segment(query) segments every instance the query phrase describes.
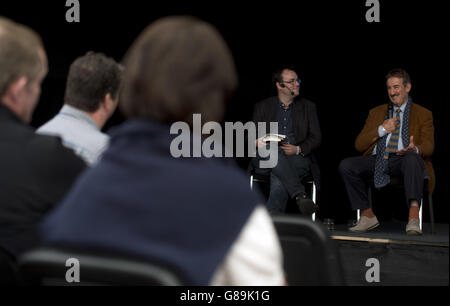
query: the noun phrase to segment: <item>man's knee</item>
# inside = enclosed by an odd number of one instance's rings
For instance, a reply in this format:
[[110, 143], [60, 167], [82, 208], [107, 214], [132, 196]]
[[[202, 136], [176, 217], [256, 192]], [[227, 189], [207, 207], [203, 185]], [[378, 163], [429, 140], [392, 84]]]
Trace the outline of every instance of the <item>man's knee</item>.
[[409, 152], [405, 154], [403, 158], [404, 159], [403, 162], [404, 167], [413, 167], [417, 166], [420, 167], [424, 167], [424, 163], [422, 157], [418, 154], [413, 152]]
[[273, 175], [271, 175], [270, 178], [270, 189], [276, 191], [284, 189], [284, 187], [280, 179]]
[[352, 158], [347, 158], [343, 160], [340, 163], [338, 168], [340, 173], [343, 174], [349, 173], [352, 170], [353, 166], [352, 162]]
[[283, 197], [286, 193], [287, 196], [287, 191], [283, 184], [279, 178], [273, 175], [271, 175], [270, 180], [270, 193], [275, 195]]

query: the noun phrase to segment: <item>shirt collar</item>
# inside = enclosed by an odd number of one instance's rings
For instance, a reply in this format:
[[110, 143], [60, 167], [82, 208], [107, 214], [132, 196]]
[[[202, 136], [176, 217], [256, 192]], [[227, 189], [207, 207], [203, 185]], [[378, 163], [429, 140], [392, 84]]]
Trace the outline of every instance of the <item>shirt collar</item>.
[[72, 106], [65, 104], [62, 108], [59, 113], [63, 115], [67, 115], [78, 119], [86, 122], [97, 130], [100, 130], [99, 126], [95, 123], [95, 122], [87, 113]]
[[[407, 104], [409, 100], [405, 102], [400, 108], [401, 112], [403, 113], [405, 110]], [[398, 108], [398, 107], [394, 105], [394, 112], [396, 112]]]
[[280, 102], [282, 101], [278, 99], [278, 103], [279, 107], [281, 107], [284, 111], [285, 109], [289, 110], [293, 104], [295, 102], [293, 101], [287, 106], [287, 108], [286, 108], [284, 103]]

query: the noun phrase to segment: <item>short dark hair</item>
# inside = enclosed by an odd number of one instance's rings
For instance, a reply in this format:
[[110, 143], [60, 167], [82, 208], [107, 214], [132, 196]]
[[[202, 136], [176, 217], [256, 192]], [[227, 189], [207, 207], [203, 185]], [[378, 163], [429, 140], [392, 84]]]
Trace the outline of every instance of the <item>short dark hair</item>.
[[280, 83], [283, 81], [282, 76], [283, 71], [288, 70], [290, 70], [296, 72], [296, 68], [291, 64], [283, 64], [279, 66], [278, 66], [274, 72], [273, 71], [272, 80], [273, 84], [275, 85], [277, 82]]
[[4, 95], [10, 85], [19, 78], [23, 76], [27, 77], [29, 83], [35, 80], [42, 68], [43, 63], [39, 53], [41, 51], [45, 54], [44, 46], [40, 37], [34, 30], [26, 26], [0, 16], [0, 98]]
[[97, 53], [90, 51], [85, 55], [78, 58], [71, 64], [67, 81], [64, 102], [67, 104], [87, 112], [95, 112], [103, 100], [108, 92], [113, 100], [118, 95], [121, 79], [121, 67], [115, 60], [101, 53]]
[[232, 55], [224, 40], [216, 29], [208, 23], [194, 17], [186, 16], [170, 16], [157, 20], [145, 29], [131, 46], [125, 57], [125, 70], [120, 108], [123, 114], [129, 118], [138, 117], [149, 118], [168, 123], [177, 121], [192, 122], [192, 113], [201, 113], [205, 121], [218, 121], [222, 119], [225, 112], [225, 101], [237, 87], [237, 76]]
[[411, 83], [411, 80], [409, 74], [404, 70], [400, 68], [395, 68], [388, 72], [388, 73], [385, 77], [386, 82], [388, 79], [393, 77], [400, 78], [403, 80], [403, 85], [406, 86], [406, 85]]

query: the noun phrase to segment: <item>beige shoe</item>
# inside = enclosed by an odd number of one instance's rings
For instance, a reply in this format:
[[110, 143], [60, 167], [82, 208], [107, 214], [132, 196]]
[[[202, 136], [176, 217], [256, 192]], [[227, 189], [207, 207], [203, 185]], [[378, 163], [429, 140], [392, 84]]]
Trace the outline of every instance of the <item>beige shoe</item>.
[[369, 218], [365, 216], [361, 216], [360, 220], [359, 221], [356, 226], [349, 228], [350, 231], [357, 233], [363, 233], [367, 231], [371, 230], [379, 226], [379, 223], [376, 217], [376, 216], [372, 218]]
[[419, 221], [418, 219], [410, 219], [406, 227], [406, 231], [407, 235], [422, 235], [422, 232], [420, 228]]

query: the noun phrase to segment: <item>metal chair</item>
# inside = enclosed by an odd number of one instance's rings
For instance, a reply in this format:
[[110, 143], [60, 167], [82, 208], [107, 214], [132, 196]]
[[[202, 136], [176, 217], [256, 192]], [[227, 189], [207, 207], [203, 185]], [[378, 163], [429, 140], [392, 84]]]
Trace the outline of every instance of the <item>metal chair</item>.
[[327, 230], [321, 225], [301, 216], [273, 215], [272, 219], [280, 241], [283, 253], [283, 259], [288, 285], [321, 285], [330, 286], [335, 285], [340, 286], [345, 284], [342, 265], [337, 247], [332, 239], [329, 238]]
[[[254, 170], [254, 169], [249, 167], [250, 183], [250, 187], [253, 191], [254, 183], [261, 183], [270, 184], [270, 174], [258, 172]], [[311, 199], [315, 202], [313, 203], [317, 203], [317, 187], [315, 182], [312, 176], [310, 175], [302, 179], [302, 183], [306, 186], [307, 185], [309, 185], [311, 189], [310, 188]], [[312, 220], [315, 221], [316, 217], [316, 213], [312, 213]]]
[[[52, 247], [52, 248], [43, 247], [29, 251], [20, 257], [18, 262], [20, 275], [23, 279], [25, 285], [43, 285], [45, 286], [64, 285], [155, 285], [174, 286], [183, 285], [182, 279], [174, 270], [160, 264], [145, 260], [137, 259], [129, 256], [105, 254], [105, 252], [83, 251]], [[70, 266], [66, 266], [68, 259], [74, 259], [78, 261], [80, 272], [80, 282], [68, 282], [66, 274]]]

